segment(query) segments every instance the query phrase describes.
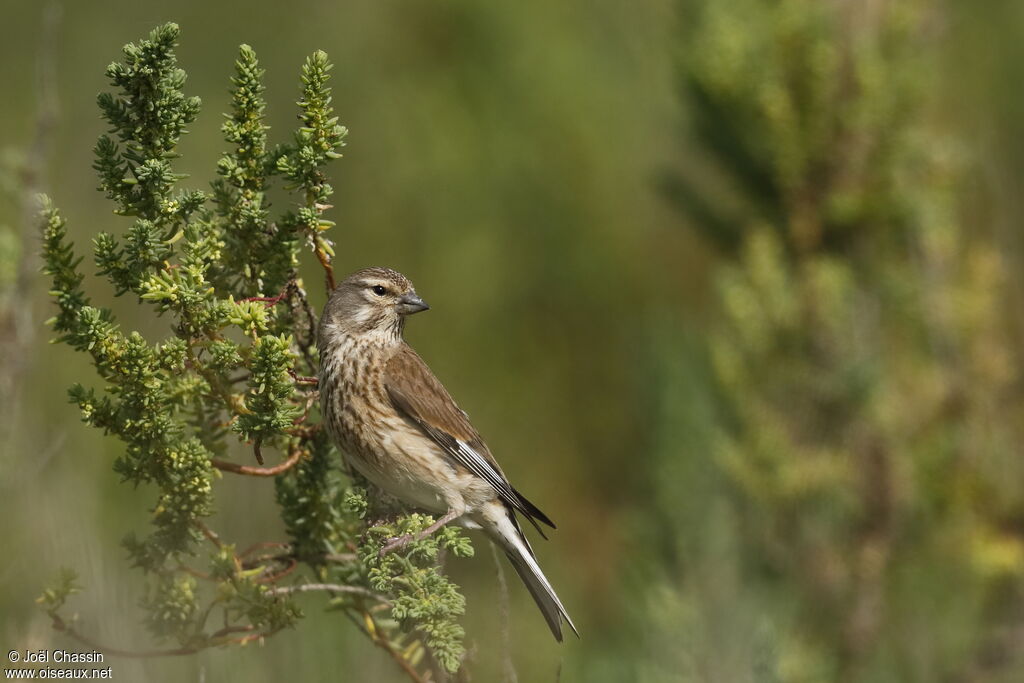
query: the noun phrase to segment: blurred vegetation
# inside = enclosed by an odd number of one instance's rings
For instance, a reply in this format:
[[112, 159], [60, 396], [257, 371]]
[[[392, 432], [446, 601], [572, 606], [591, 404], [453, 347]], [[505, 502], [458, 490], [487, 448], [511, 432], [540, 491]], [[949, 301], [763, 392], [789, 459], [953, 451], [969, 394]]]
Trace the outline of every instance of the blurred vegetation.
[[[693, 679], [809, 681], [1012, 680], [1023, 672], [1019, 636], [1024, 623], [1024, 459], [1024, 408], [1020, 354], [1005, 293], [1007, 263], [989, 235], [970, 226], [966, 192], [974, 163], [933, 110], [936, 7], [912, 1], [869, 3], [768, 2], [739, 0], [708, 5], [692, 13], [680, 67], [694, 130], [710, 173], [672, 176], [666, 184], [679, 208], [727, 253], [717, 273], [717, 315], [707, 349], [717, 398], [716, 426], [706, 431], [706, 448], [729, 493], [735, 580], [758, 606], [756, 620], [744, 614], [749, 645], [727, 664], [686, 657]], [[743, 610], [739, 604], [701, 606], [699, 587], [683, 582], [675, 610], [661, 611], [662, 628], [675, 621], [703, 631], [722, 618], [701, 610]], [[703, 551], [699, 544], [681, 548], [682, 567]], [[679, 679], [671, 660], [665, 662], [666, 680]], [[674, 476], [656, 481], [675, 493]]]
[[[746, 0], [481, 4], [466, 0], [324, 4], [299, 0], [284, 6], [256, 1], [249, 12], [184, 0], [161, 12], [134, 3], [65, 7], [58, 40], [47, 40], [40, 9], [27, 1], [10, 7], [11, 34], [0, 53], [14, 68], [0, 112], [4, 154], [0, 208], [0, 306], [34, 321], [5, 329], [36, 329], [45, 309], [43, 277], [15, 287], [17, 269], [36, 270], [23, 225], [25, 188], [47, 190], [68, 220], [69, 239], [83, 245], [98, 231], [119, 231], [88, 173], [90, 142], [105, 130], [92, 107], [111, 48], [172, 19], [186, 32], [179, 56], [205, 109], [182, 142], [176, 170], [204, 179], [225, 148], [209, 113], [232, 108], [225, 86], [238, 43], [251, 43], [267, 71], [265, 121], [276, 130], [293, 129], [293, 66], [316, 47], [334, 58], [334, 107], [352, 132], [331, 199], [338, 274], [373, 263], [408, 273], [433, 307], [407, 333], [482, 430], [512, 480], [555, 518], [560, 530], [536, 550], [584, 636], [558, 649], [538, 622], [528, 598], [513, 586], [507, 622], [489, 553], [444, 565], [465, 598], [466, 668], [477, 680], [508, 680], [509, 661], [524, 680], [653, 681], [1015, 681], [1024, 674], [1020, 349], [1024, 340], [1021, 220], [1020, 54], [1024, 9], [1012, 2]], [[71, 646], [31, 601], [62, 565], [79, 568], [81, 626], [105, 643], [139, 646], [141, 582], [128, 569], [118, 542], [127, 526], [143, 536], [155, 490], [119, 486], [109, 466], [123, 451], [83, 429], [60, 393], [93, 370], [38, 331], [19, 342], [17, 390], [4, 386], [4, 410], [17, 408], [1, 463], [9, 563], [0, 566], [2, 637], [12, 647]], [[206, 650], [189, 658], [113, 662], [115, 676], [142, 680], [221, 679], [398, 680], [402, 673], [352, 625], [323, 610], [315, 594], [292, 596], [307, 618], [255, 648]], [[241, 545], [288, 538], [298, 520], [280, 520], [271, 483], [224, 478], [209, 523]], [[168, 337], [170, 318], [143, 317], [119, 298], [112, 313], [151, 343]], [[50, 54], [61, 108], [55, 126], [34, 66]], [[269, 187], [266, 211], [298, 214], [303, 201]], [[86, 267], [83, 292], [106, 306], [114, 291]], [[319, 283], [320, 265], [308, 258], [298, 276]], [[323, 305], [319, 287], [309, 288], [311, 307]], [[250, 277], [247, 294], [267, 293]]]

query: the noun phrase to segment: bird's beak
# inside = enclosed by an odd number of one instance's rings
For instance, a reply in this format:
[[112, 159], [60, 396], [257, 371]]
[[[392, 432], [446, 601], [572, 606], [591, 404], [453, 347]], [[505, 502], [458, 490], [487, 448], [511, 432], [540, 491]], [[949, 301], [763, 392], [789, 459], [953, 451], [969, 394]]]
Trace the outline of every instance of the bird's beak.
[[410, 292], [401, 296], [398, 300], [397, 310], [403, 315], [408, 315], [427, 310], [430, 306], [414, 293]]

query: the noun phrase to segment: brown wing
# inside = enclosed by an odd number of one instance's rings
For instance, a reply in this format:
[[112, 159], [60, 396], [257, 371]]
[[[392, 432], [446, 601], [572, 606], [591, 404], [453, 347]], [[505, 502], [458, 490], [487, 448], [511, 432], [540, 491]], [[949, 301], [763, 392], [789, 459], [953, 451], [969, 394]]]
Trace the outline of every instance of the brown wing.
[[427, 435], [438, 444], [451, 459], [491, 485], [505, 503], [525, 515], [536, 526], [536, 519], [551, 527], [556, 527], [547, 516], [511, 486], [487, 447], [462, 410], [457, 406], [444, 387], [414, 350], [404, 343], [390, 358], [385, 368], [384, 383], [390, 397], [397, 409], [412, 420]]

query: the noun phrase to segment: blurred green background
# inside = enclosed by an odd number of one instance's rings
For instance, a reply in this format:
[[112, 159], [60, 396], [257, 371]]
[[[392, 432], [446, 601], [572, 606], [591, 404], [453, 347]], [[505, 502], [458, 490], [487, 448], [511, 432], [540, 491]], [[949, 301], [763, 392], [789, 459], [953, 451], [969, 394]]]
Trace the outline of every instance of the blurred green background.
[[[94, 101], [121, 46], [168, 20], [182, 25], [179, 59], [204, 110], [180, 148], [186, 187], [204, 188], [225, 145], [218, 132], [238, 44], [251, 44], [265, 67], [271, 141], [293, 127], [299, 68], [306, 54], [324, 48], [334, 61], [335, 106], [350, 132], [345, 158], [332, 165], [337, 273], [383, 264], [407, 273], [433, 309], [410, 323], [407, 336], [470, 414], [514, 482], [559, 524], [537, 552], [584, 637], [555, 645], [525, 591], [513, 584], [510, 655], [521, 680], [658, 681], [1024, 681], [1024, 325], [1022, 216], [1024, 5], [1007, 1], [968, 3], [901, 0], [681, 0], [478, 3], [465, 1], [285, 2], [66, 3], [49, 39], [39, 2], [6, 1], [0, 61], [6, 65], [1, 110], [0, 272], [4, 377], [0, 512], [0, 643], [10, 649], [67, 647], [33, 600], [61, 565], [78, 569], [87, 590], [72, 603], [97, 641], [126, 648], [150, 647], [139, 626], [139, 577], [127, 567], [120, 539], [145, 527], [151, 495], [120, 484], [109, 468], [119, 444], [82, 425], [65, 387], [94, 379], [86, 359], [48, 341], [45, 283], [37, 272], [36, 242], [21, 243], [27, 189], [44, 188], [62, 209], [81, 253], [98, 230], [126, 228], [96, 188], [91, 149], [102, 127]], [[258, 647], [212, 651], [173, 660], [111, 660], [118, 680], [401, 680], [391, 661], [310, 595], [301, 624]], [[449, 566], [467, 598], [468, 668], [475, 680], [500, 680], [505, 671], [494, 564], [482, 553]], [[284, 538], [269, 482], [225, 478], [219, 485], [215, 526], [240, 544]], [[38, 126], [40, 66], [51, 60], [57, 116], [36, 173], [31, 150]], [[118, 318], [151, 337], [164, 335], [166, 323], [118, 299]], [[99, 279], [86, 280], [87, 292], [104, 303], [111, 294]], [[316, 306], [324, 296], [312, 269], [307, 277]]]

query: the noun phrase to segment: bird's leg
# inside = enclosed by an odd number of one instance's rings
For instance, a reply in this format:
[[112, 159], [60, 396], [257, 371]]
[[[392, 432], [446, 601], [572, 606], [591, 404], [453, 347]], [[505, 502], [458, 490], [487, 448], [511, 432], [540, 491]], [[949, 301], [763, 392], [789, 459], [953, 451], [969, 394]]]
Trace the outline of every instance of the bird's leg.
[[435, 532], [459, 516], [460, 512], [454, 508], [450, 508], [445, 515], [441, 517], [424, 529], [414, 534], [408, 534], [390, 539], [379, 551], [379, 556], [382, 557], [393, 551], [403, 548], [412, 542], [421, 540], [428, 537]]

